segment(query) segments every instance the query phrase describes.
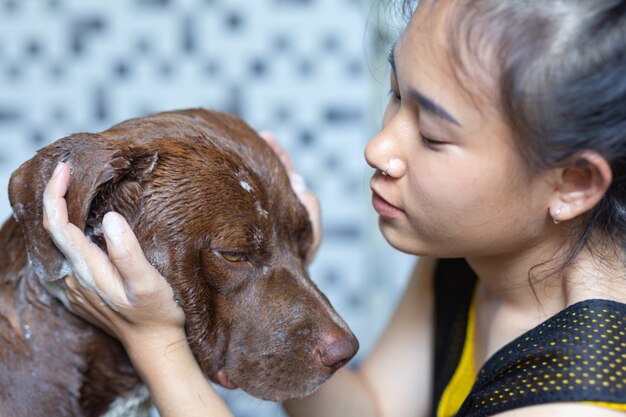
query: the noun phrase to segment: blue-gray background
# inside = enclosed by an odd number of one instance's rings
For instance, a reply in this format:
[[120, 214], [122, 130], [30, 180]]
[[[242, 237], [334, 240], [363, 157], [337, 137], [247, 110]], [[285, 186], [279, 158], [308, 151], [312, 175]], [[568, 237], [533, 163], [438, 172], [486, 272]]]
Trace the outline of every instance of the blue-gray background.
[[[369, 179], [373, 171], [364, 163], [363, 150], [369, 138], [377, 132], [387, 96], [386, 53], [397, 27], [385, 18], [373, 0], [0, 0], [0, 185], [0, 217], [6, 218], [11, 214], [6, 191], [10, 173], [42, 147], [75, 131], [100, 131], [122, 120], [153, 112], [200, 106], [228, 111], [244, 117], [255, 129], [273, 131], [291, 154], [298, 169], [322, 201], [324, 242], [310, 273], [360, 339], [362, 348], [354, 363], [360, 362], [372, 347], [405, 284], [413, 259], [390, 249], [380, 235], [370, 201]], [[239, 392], [220, 390], [239, 417], [280, 416], [284, 414], [276, 404], [259, 401]]]

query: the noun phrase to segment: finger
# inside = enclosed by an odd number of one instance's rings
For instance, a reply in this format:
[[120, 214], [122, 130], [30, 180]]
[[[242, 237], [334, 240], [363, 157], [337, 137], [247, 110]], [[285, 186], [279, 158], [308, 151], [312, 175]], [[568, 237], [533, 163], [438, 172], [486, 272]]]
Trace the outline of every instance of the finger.
[[80, 285], [74, 276], [68, 274], [64, 280], [66, 287], [65, 293], [77, 302], [72, 304], [81, 307], [92, 305], [101, 313], [97, 315], [102, 318], [106, 317], [106, 315], [102, 314], [110, 309], [97, 292], [95, 292]]
[[54, 227], [64, 226], [68, 221], [67, 206], [64, 197], [67, 191], [69, 182], [70, 172], [68, 165], [64, 163], [60, 162], [55, 169], [52, 176], [45, 187], [43, 198], [43, 224], [45, 229], [49, 231]]
[[65, 287], [65, 291], [64, 289], [65, 294], [72, 303], [71, 304], [72, 306], [84, 304], [85, 300], [80, 291], [80, 287], [77, 283], [74, 277], [70, 275], [66, 275], [64, 279]]
[[320, 246], [322, 237], [321, 228], [321, 209], [318, 197], [314, 193], [307, 191], [298, 196], [300, 200], [307, 210], [312, 226], [313, 237], [312, 244], [307, 257], [307, 264], [312, 261]]
[[97, 246], [86, 238], [80, 230], [73, 225], [69, 224], [64, 227], [56, 225], [52, 220], [50, 234], [60, 250], [69, 262], [75, 277], [81, 286], [95, 292], [110, 306], [114, 306], [125, 303], [126, 297], [121, 278], [105, 253]]
[[289, 176], [292, 189], [297, 194], [300, 199], [308, 190], [304, 178], [296, 172], [292, 172]]
[[257, 134], [272, 146], [276, 144], [277, 141], [275, 136], [272, 132], [268, 131], [259, 131]]
[[[98, 247], [87, 239], [79, 228], [69, 222], [68, 217], [67, 205], [64, 197], [67, 191], [70, 174], [69, 166], [64, 163], [59, 163], [46, 187], [43, 200], [44, 216], [44, 226], [49, 233], [55, 244], [64, 255], [71, 265], [76, 277], [82, 285], [99, 292], [104, 299], [112, 304], [113, 298], [121, 302], [125, 298], [120, 291], [119, 277], [106, 256]], [[103, 276], [107, 278], [98, 283], [97, 278]], [[104, 290], [110, 297], [103, 293], [100, 289]]]
[[65, 291], [66, 295], [71, 295], [73, 300], [75, 300], [75, 305], [83, 306], [90, 305], [98, 309], [102, 309], [104, 311], [109, 311], [111, 302], [107, 303], [104, 299], [109, 298], [101, 295], [102, 291], [95, 291], [82, 285], [74, 275], [69, 275], [64, 278], [66, 289]]
[[[115, 335], [109, 325], [110, 321], [105, 312], [108, 307], [99, 297], [93, 300], [89, 293], [96, 295], [91, 291], [82, 289], [77, 282], [72, 276], [66, 276], [64, 281], [66, 286], [65, 295], [70, 303], [69, 308], [71, 312], [75, 314], [94, 325], [104, 330], [111, 335]], [[95, 308], [94, 301], [98, 307]]]
[[259, 132], [259, 136], [263, 138], [274, 151], [277, 155], [285, 167], [289, 175], [290, 175], [296, 171], [294, 166], [289, 155], [285, 149], [281, 146], [275, 137], [271, 132], [263, 131]]
[[[123, 280], [128, 298], [131, 303], [137, 302], [137, 297], [144, 294], [148, 295], [153, 292], [162, 290], [164, 285], [169, 286], [154, 267], [148, 262], [134, 233], [126, 221], [119, 213], [110, 212], [104, 215], [103, 224], [103, 229], [110, 258]], [[171, 295], [174, 296], [170, 288]]]
[[319, 229], [321, 225], [321, 209], [318, 197], [314, 193], [306, 191], [300, 198], [302, 203], [305, 207], [309, 215], [311, 222], [313, 223], [314, 229]]
[[299, 174], [298, 174], [292, 161], [285, 149], [278, 143], [272, 133], [264, 131], [258, 133], [272, 148], [284, 165], [289, 177], [292, 189], [299, 197], [308, 190], [304, 178]]
[[313, 226], [313, 242], [307, 258], [307, 263], [310, 263], [318, 249], [321, 242], [321, 212], [319, 200], [316, 195], [308, 190], [304, 178], [296, 172], [295, 167], [286, 151], [278, 142], [273, 134], [267, 131], [262, 131], [258, 133], [273, 149], [285, 167], [289, 176], [291, 186], [301, 202], [306, 208]]

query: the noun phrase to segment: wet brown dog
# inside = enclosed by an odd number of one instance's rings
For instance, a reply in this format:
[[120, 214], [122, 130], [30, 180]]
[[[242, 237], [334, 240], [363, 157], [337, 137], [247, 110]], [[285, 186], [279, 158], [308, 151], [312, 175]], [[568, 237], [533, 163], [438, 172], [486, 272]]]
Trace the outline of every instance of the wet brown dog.
[[204, 373], [212, 380], [230, 388], [238, 386], [254, 396], [275, 401], [308, 395], [356, 353], [358, 342], [307, 275], [304, 260], [313, 235], [306, 211], [291, 189], [286, 171], [270, 147], [239, 119], [217, 112], [199, 109], [165, 113], [127, 121], [99, 134], [75, 134], [46, 147], [12, 174], [9, 193], [15, 217], [6, 222], [0, 233], [0, 408], [2, 416], [110, 416], [141, 412], [145, 392], [120, 343], [72, 314], [64, 307], [60, 282], [71, 270], [42, 227], [42, 192], [58, 161], [68, 162], [73, 170], [67, 197], [69, 218], [93, 240], [104, 248], [100, 230], [103, 214], [113, 209], [128, 218], [149, 260], [169, 281], [186, 315], [188, 340]]

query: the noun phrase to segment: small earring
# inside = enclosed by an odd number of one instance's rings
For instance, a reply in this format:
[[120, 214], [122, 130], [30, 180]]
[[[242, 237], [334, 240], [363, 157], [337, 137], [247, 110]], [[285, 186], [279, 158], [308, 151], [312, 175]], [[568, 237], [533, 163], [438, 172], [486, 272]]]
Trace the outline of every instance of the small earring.
[[558, 207], [552, 215], [553, 223], [555, 224], [559, 224], [560, 222], [560, 220], [558, 220], [558, 217], [561, 211], [560, 207], [559, 209]]

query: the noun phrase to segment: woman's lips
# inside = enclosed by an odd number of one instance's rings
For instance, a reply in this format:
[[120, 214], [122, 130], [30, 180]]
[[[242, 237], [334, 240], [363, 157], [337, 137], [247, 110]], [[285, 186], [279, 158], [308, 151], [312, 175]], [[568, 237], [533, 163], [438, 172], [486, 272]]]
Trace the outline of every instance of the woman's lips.
[[390, 218], [395, 217], [403, 213], [403, 210], [391, 204], [385, 200], [373, 190], [372, 197], [372, 204], [376, 212], [381, 216]]

